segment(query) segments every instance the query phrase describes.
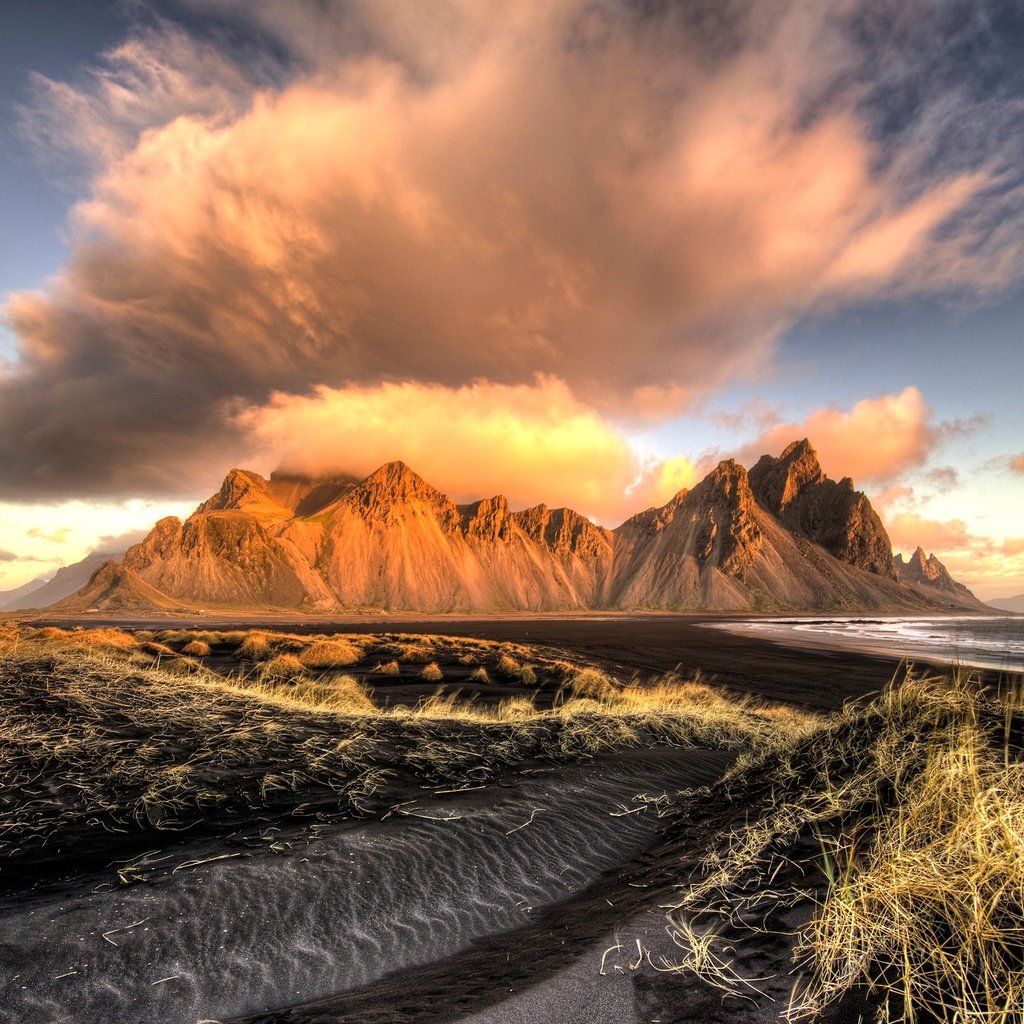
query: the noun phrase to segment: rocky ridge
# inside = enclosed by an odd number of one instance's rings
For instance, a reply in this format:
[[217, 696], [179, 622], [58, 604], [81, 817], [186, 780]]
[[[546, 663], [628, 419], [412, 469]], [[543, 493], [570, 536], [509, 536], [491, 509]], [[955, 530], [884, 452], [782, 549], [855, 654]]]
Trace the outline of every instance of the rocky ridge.
[[732, 460], [723, 461], [694, 489], [681, 491], [663, 506], [634, 515], [614, 531], [602, 528], [570, 509], [539, 506], [515, 512], [501, 495], [459, 506], [400, 461], [386, 464], [361, 481], [350, 478], [317, 479], [231, 470], [220, 489], [186, 520], [164, 519], [124, 556], [125, 586], [150, 588], [165, 602], [239, 609], [466, 611], [608, 609], [816, 610], [821, 611], [894, 610], [981, 606], [965, 588], [910, 578], [895, 559], [884, 527], [867, 498], [846, 478], [833, 482], [823, 472], [807, 440], [789, 445], [779, 458], [765, 456], [749, 471]]

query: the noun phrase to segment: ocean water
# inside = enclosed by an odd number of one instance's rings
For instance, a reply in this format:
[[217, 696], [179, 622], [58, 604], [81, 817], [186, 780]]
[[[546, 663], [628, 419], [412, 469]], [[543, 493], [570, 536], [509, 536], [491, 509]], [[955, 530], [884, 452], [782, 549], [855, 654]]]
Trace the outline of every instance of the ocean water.
[[971, 615], [938, 617], [904, 616], [836, 616], [817, 618], [768, 618], [707, 624], [730, 632], [758, 634], [779, 643], [855, 650], [892, 655], [916, 662], [966, 665], [1013, 673], [1024, 673], [1024, 617]]

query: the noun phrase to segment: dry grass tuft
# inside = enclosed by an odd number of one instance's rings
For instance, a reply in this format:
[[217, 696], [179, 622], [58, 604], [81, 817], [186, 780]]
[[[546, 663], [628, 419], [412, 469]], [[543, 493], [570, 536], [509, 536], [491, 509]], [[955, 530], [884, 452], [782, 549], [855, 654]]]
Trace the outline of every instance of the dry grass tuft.
[[469, 676], [469, 680], [476, 683], [481, 683], [485, 684], [490, 683], [490, 679], [486, 669], [482, 666], [478, 666]]
[[260, 631], [249, 631], [244, 637], [236, 651], [236, 658], [254, 661], [260, 661], [270, 658], [273, 653], [273, 648], [267, 633]]
[[373, 673], [396, 676], [400, 674], [400, 667], [398, 661], [392, 661], [384, 663], [378, 663], [372, 670]]
[[311, 709], [347, 715], [364, 716], [374, 714], [377, 710], [371, 698], [357, 680], [350, 676], [342, 675], [328, 681], [292, 678], [288, 686], [280, 686], [281, 677], [263, 676], [257, 683], [246, 685], [246, 691], [263, 698], [273, 700], [277, 705], [302, 710]]
[[422, 669], [420, 676], [424, 681], [431, 682], [440, 682], [443, 678], [443, 672], [436, 662], [431, 662]]
[[155, 641], [151, 641], [142, 644], [141, 649], [144, 653], [157, 658], [175, 658], [176, 652], [170, 647], [162, 643]]
[[433, 650], [432, 646], [422, 641], [411, 643], [402, 643], [395, 645], [394, 649], [399, 662], [408, 663], [427, 663], [433, 658]]
[[[718, 794], [760, 791], [767, 796], [759, 815], [735, 832], [726, 834], [704, 864], [705, 879], [689, 887], [671, 919], [677, 941], [687, 950], [690, 969], [699, 969], [692, 937], [713, 935], [719, 922], [728, 921], [740, 930], [767, 928], [790, 907], [811, 899], [818, 910], [795, 938], [795, 955], [811, 979], [792, 991], [789, 1020], [814, 1020], [854, 988], [867, 986], [879, 994], [879, 1022], [933, 1020], [1007, 1024], [1024, 1004], [1024, 769], [1011, 753], [1010, 734], [1021, 734], [1016, 710], [981, 692], [975, 682], [963, 673], [950, 680], [908, 678], [868, 705], [848, 709], [789, 744], [739, 763]], [[822, 851], [823, 871], [819, 885], [790, 871], [799, 849], [810, 840]], [[720, 956], [703, 976], [728, 991], [743, 987], [742, 981]], [[737, 934], [720, 935], [721, 949], [736, 943]]]
[[183, 654], [192, 657], [208, 657], [211, 653], [211, 647], [206, 641], [199, 639], [194, 639], [185, 644], [181, 649]]
[[506, 654], [503, 654], [498, 661], [494, 670], [497, 675], [512, 679], [519, 679], [522, 670], [518, 661]]
[[613, 699], [621, 690], [614, 680], [605, 673], [597, 669], [591, 668], [577, 668], [573, 666], [566, 666], [564, 688], [574, 698], [590, 699], [599, 701]]
[[280, 654], [261, 664], [259, 676], [261, 680], [271, 680], [286, 681], [296, 679], [305, 675], [305, 665], [293, 654]]
[[315, 669], [329, 669], [344, 668], [355, 664], [361, 660], [363, 651], [357, 646], [347, 640], [332, 639], [328, 640], [316, 640], [300, 652], [298, 657], [302, 664], [308, 668]]
[[90, 629], [77, 628], [67, 631], [54, 627], [43, 627], [28, 634], [34, 639], [55, 642], [77, 648], [117, 651], [125, 651], [138, 647], [136, 639], [132, 634], [113, 627]]

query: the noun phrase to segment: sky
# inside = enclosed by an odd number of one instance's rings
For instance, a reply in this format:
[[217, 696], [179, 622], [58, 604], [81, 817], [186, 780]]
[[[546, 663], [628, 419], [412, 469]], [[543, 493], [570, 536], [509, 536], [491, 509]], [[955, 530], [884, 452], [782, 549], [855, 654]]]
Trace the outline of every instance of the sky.
[[609, 526], [692, 485], [722, 457], [751, 463], [807, 435], [830, 476], [850, 476], [880, 511], [897, 551], [933, 551], [983, 599], [1024, 593], [1024, 64], [1024, 9], [1013, 0], [516, 0], [4, 0], [0, 15], [0, 590], [19, 585], [97, 549], [120, 549], [163, 514], [186, 515], [232, 467], [360, 475], [400, 458], [458, 501], [504, 492], [516, 506], [567, 504]]

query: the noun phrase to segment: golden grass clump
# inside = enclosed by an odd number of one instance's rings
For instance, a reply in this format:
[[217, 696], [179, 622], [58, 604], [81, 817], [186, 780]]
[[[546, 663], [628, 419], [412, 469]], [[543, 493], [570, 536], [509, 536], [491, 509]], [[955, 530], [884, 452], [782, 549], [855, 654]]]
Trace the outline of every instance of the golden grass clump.
[[396, 676], [400, 674], [400, 667], [397, 661], [393, 660], [391, 661], [378, 663], [372, 670], [373, 673]]
[[155, 641], [152, 641], [141, 644], [141, 650], [152, 657], [163, 658], [172, 658], [176, 656], [176, 652], [170, 647], [162, 643]]
[[29, 635], [31, 639], [47, 641], [62, 640], [68, 636], [67, 632], [59, 627], [47, 626], [32, 631]]
[[412, 663], [426, 663], [430, 661], [433, 655], [433, 648], [423, 641], [413, 643], [397, 644], [394, 649], [399, 662]]
[[12, 620], [4, 620], [0, 622], [0, 656], [9, 651], [14, 651], [20, 646], [21, 640], [21, 632], [16, 622]]
[[607, 700], [615, 696], [619, 690], [614, 680], [605, 673], [595, 668], [577, 668], [569, 666], [565, 678], [564, 687], [573, 697], [600, 700]]
[[273, 699], [276, 703], [299, 710], [312, 709], [350, 715], [372, 715], [378, 710], [369, 695], [356, 679], [346, 674], [326, 681], [292, 677], [293, 681], [285, 688], [274, 684], [280, 681], [266, 676], [258, 682], [247, 687], [248, 691], [261, 697]]
[[76, 628], [68, 631], [61, 630], [54, 627], [44, 627], [34, 632], [36, 639], [59, 642], [76, 647], [100, 650], [121, 651], [133, 649], [138, 646], [134, 636], [122, 630], [112, 627], [89, 629]]
[[491, 681], [486, 669], [482, 666], [478, 666], [468, 677], [470, 681], [478, 683], [486, 684]]
[[270, 658], [273, 653], [273, 647], [267, 633], [260, 631], [249, 631], [244, 637], [236, 651], [236, 658], [254, 661], [261, 661]]
[[[724, 834], [704, 863], [704, 878], [688, 887], [670, 921], [677, 943], [686, 950], [684, 964], [734, 995], [754, 987], [731, 969], [725, 951], [738, 941], [733, 932], [720, 933], [722, 920], [743, 928], [773, 928], [772, 915], [809, 898], [818, 910], [794, 938], [796, 962], [810, 972], [810, 980], [792, 990], [788, 1019], [813, 1020], [857, 986], [877, 993], [877, 1022], [932, 1020], [1003, 1024], [1016, 1019], [1024, 1001], [1024, 769], [1009, 739], [1020, 713], [986, 694], [963, 673], [950, 680], [908, 678], [868, 705], [849, 708], [786, 744], [743, 759], [718, 787], [723, 804], [731, 793], [767, 794], [763, 810], [738, 831]], [[809, 840], [818, 844], [824, 865], [819, 886], [807, 872], [794, 876], [794, 852]]]
[[495, 666], [494, 671], [499, 675], [508, 678], [518, 679], [522, 671], [519, 663], [507, 654], [502, 654]]
[[796, 954], [814, 963], [816, 978], [794, 1005], [791, 1016], [809, 1019], [845, 993], [853, 979], [884, 985], [901, 998], [906, 1019], [933, 1014], [944, 1020], [1002, 1022], [1009, 1007], [1024, 1008], [1024, 766], [1003, 763], [999, 753], [973, 727], [932, 742], [925, 769], [899, 793], [867, 850], [857, 850], [847, 837], [832, 841], [827, 851], [831, 888], [817, 915], [801, 935]]
[[443, 678], [443, 672], [436, 662], [431, 662], [422, 669], [420, 676], [424, 681], [431, 682], [440, 682]]
[[286, 681], [296, 679], [305, 675], [305, 667], [296, 655], [286, 653], [277, 655], [260, 666], [260, 678]]
[[211, 653], [211, 648], [209, 643], [201, 639], [192, 639], [182, 647], [181, 651], [185, 655], [192, 657], [208, 657]]
[[309, 669], [331, 669], [349, 667], [362, 659], [362, 650], [352, 642], [340, 639], [316, 640], [298, 654], [299, 661]]

